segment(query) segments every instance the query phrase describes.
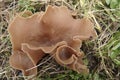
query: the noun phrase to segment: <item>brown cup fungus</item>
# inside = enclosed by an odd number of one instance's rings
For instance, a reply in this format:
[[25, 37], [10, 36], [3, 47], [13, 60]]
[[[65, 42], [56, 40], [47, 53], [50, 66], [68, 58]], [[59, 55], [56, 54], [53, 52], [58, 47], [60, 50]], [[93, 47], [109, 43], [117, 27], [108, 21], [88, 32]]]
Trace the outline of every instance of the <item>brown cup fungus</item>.
[[[12, 54], [9, 61], [10, 65], [16, 69], [20, 70], [24, 73], [23, 74], [27, 76], [32, 75], [36, 75], [37, 73], [37, 69], [36, 65], [41, 58], [47, 53], [54, 57], [58, 64], [59, 64], [66, 67], [78, 72], [88, 72], [88, 70], [86, 66], [84, 65], [82, 60], [83, 54], [79, 49], [81, 47], [82, 43], [83, 40], [87, 40], [92, 37], [96, 37], [96, 33], [94, 29], [93, 24], [90, 20], [86, 18], [80, 19], [75, 19], [72, 17], [72, 13], [64, 6], [59, 7], [55, 6], [48, 6], [47, 10], [44, 12], [40, 12], [33, 14], [31, 12], [27, 11], [24, 12], [16, 15], [16, 16], [12, 21], [9, 26], [8, 29], [10, 35], [12, 46]], [[26, 17], [21, 16], [23, 15], [22, 14], [25, 15], [30, 15]], [[33, 67], [34, 67], [36, 68], [31, 69], [29, 69]]]

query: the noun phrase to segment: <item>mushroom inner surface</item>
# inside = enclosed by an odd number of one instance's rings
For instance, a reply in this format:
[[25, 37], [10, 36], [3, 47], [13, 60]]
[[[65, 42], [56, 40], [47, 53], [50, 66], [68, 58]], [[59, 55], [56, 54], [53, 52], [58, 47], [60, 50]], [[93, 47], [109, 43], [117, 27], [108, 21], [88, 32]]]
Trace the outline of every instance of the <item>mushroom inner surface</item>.
[[68, 59], [72, 57], [70, 56], [72, 56], [74, 52], [70, 49], [66, 47], [64, 49], [63, 47], [61, 51], [60, 49], [59, 55], [60, 59], [64, 61], [64, 60], [68, 60]]

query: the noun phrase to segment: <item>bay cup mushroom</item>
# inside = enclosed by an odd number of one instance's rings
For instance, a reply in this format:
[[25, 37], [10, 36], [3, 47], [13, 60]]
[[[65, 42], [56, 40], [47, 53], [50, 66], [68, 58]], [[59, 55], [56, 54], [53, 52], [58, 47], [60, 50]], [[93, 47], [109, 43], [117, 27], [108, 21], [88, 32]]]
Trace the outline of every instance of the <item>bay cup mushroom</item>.
[[[84, 72], [86, 73], [89, 71], [87, 67], [83, 62], [82, 59], [84, 55], [85, 54], [81, 51], [80, 50], [81, 44], [82, 46], [82, 41], [90, 39], [91, 37], [94, 38], [97, 36], [93, 23], [87, 18], [78, 19], [74, 19], [71, 12], [67, 7], [63, 6], [58, 6], [60, 7], [54, 6], [48, 6], [45, 12], [38, 12], [33, 14], [29, 11], [25, 11], [20, 13], [16, 15], [12, 21], [10, 23], [8, 27], [8, 31], [10, 35], [10, 39], [12, 44], [12, 54], [10, 57], [9, 61], [10, 65], [14, 68], [22, 71], [25, 76], [34, 75], [38, 74], [37, 73], [37, 65], [38, 61], [42, 59], [46, 54], [50, 54], [57, 62], [59, 64], [80, 73]], [[21, 16], [23, 15], [28, 15], [27, 17]], [[31, 69], [29, 69], [33, 67], [35, 67], [36, 68]]]

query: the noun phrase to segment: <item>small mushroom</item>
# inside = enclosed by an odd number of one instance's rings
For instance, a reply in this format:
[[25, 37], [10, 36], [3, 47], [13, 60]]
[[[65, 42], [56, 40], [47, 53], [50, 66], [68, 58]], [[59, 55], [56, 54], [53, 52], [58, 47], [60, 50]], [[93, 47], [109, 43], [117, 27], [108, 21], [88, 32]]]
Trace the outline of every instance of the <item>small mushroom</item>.
[[[37, 69], [36, 65], [40, 59], [41, 60], [47, 53], [55, 56], [53, 56], [59, 65], [65, 66], [78, 72], [88, 72], [88, 70], [86, 66], [82, 63], [83, 52], [80, 52], [79, 48], [81, 47], [82, 43], [83, 40], [87, 40], [92, 37], [93, 38], [95, 38], [97, 35], [92, 22], [87, 18], [79, 19], [74, 19], [70, 10], [64, 6], [56, 7], [58, 6], [48, 6], [47, 10], [44, 12], [40, 12], [33, 14], [31, 12], [27, 11], [24, 12], [16, 15], [16, 16], [9, 25], [8, 30], [8, 31], [10, 35], [12, 46], [12, 54], [9, 61], [11, 66], [15, 68], [16, 69], [22, 70], [23, 74], [27, 76], [32, 75], [36, 75], [37, 73]], [[29, 69], [33, 67], [34, 67], [36, 68], [31, 69]]]

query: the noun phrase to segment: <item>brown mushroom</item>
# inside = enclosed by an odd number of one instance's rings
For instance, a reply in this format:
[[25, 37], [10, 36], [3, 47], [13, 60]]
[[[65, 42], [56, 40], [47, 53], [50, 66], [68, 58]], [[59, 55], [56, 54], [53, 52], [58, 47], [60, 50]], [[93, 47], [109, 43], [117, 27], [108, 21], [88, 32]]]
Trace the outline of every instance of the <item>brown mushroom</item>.
[[[37, 74], [37, 67], [36, 67], [35, 67], [38, 62], [46, 53], [49, 53], [50, 55], [54, 55], [53, 57], [60, 65], [65, 66], [78, 72], [88, 72], [88, 70], [86, 66], [82, 63], [83, 52], [80, 52], [79, 48], [80, 48], [82, 44], [82, 40], [86, 40], [90, 38], [91, 37], [96, 37], [96, 33], [93, 26], [92, 22], [88, 19], [87, 18], [79, 19], [73, 19], [72, 14], [67, 8], [63, 6], [59, 7], [55, 6], [48, 6], [48, 7], [45, 13], [43, 12], [32, 14], [28, 11], [27, 11], [23, 13], [22, 14], [27, 14], [31, 16], [25, 17], [25, 18], [21, 16], [21, 14], [21, 13], [16, 16], [10, 24], [8, 28], [8, 32], [9, 31], [12, 44], [12, 51], [13, 53], [10, 58], [10, 62], [9, 60], [11, 66], [17, 69], [22, 70], [24, 75], [32, 75]], [[31, 68], [34, 67], [36, 68], [33, 68], [33, 69], [26, 71], [26, 70]]]

